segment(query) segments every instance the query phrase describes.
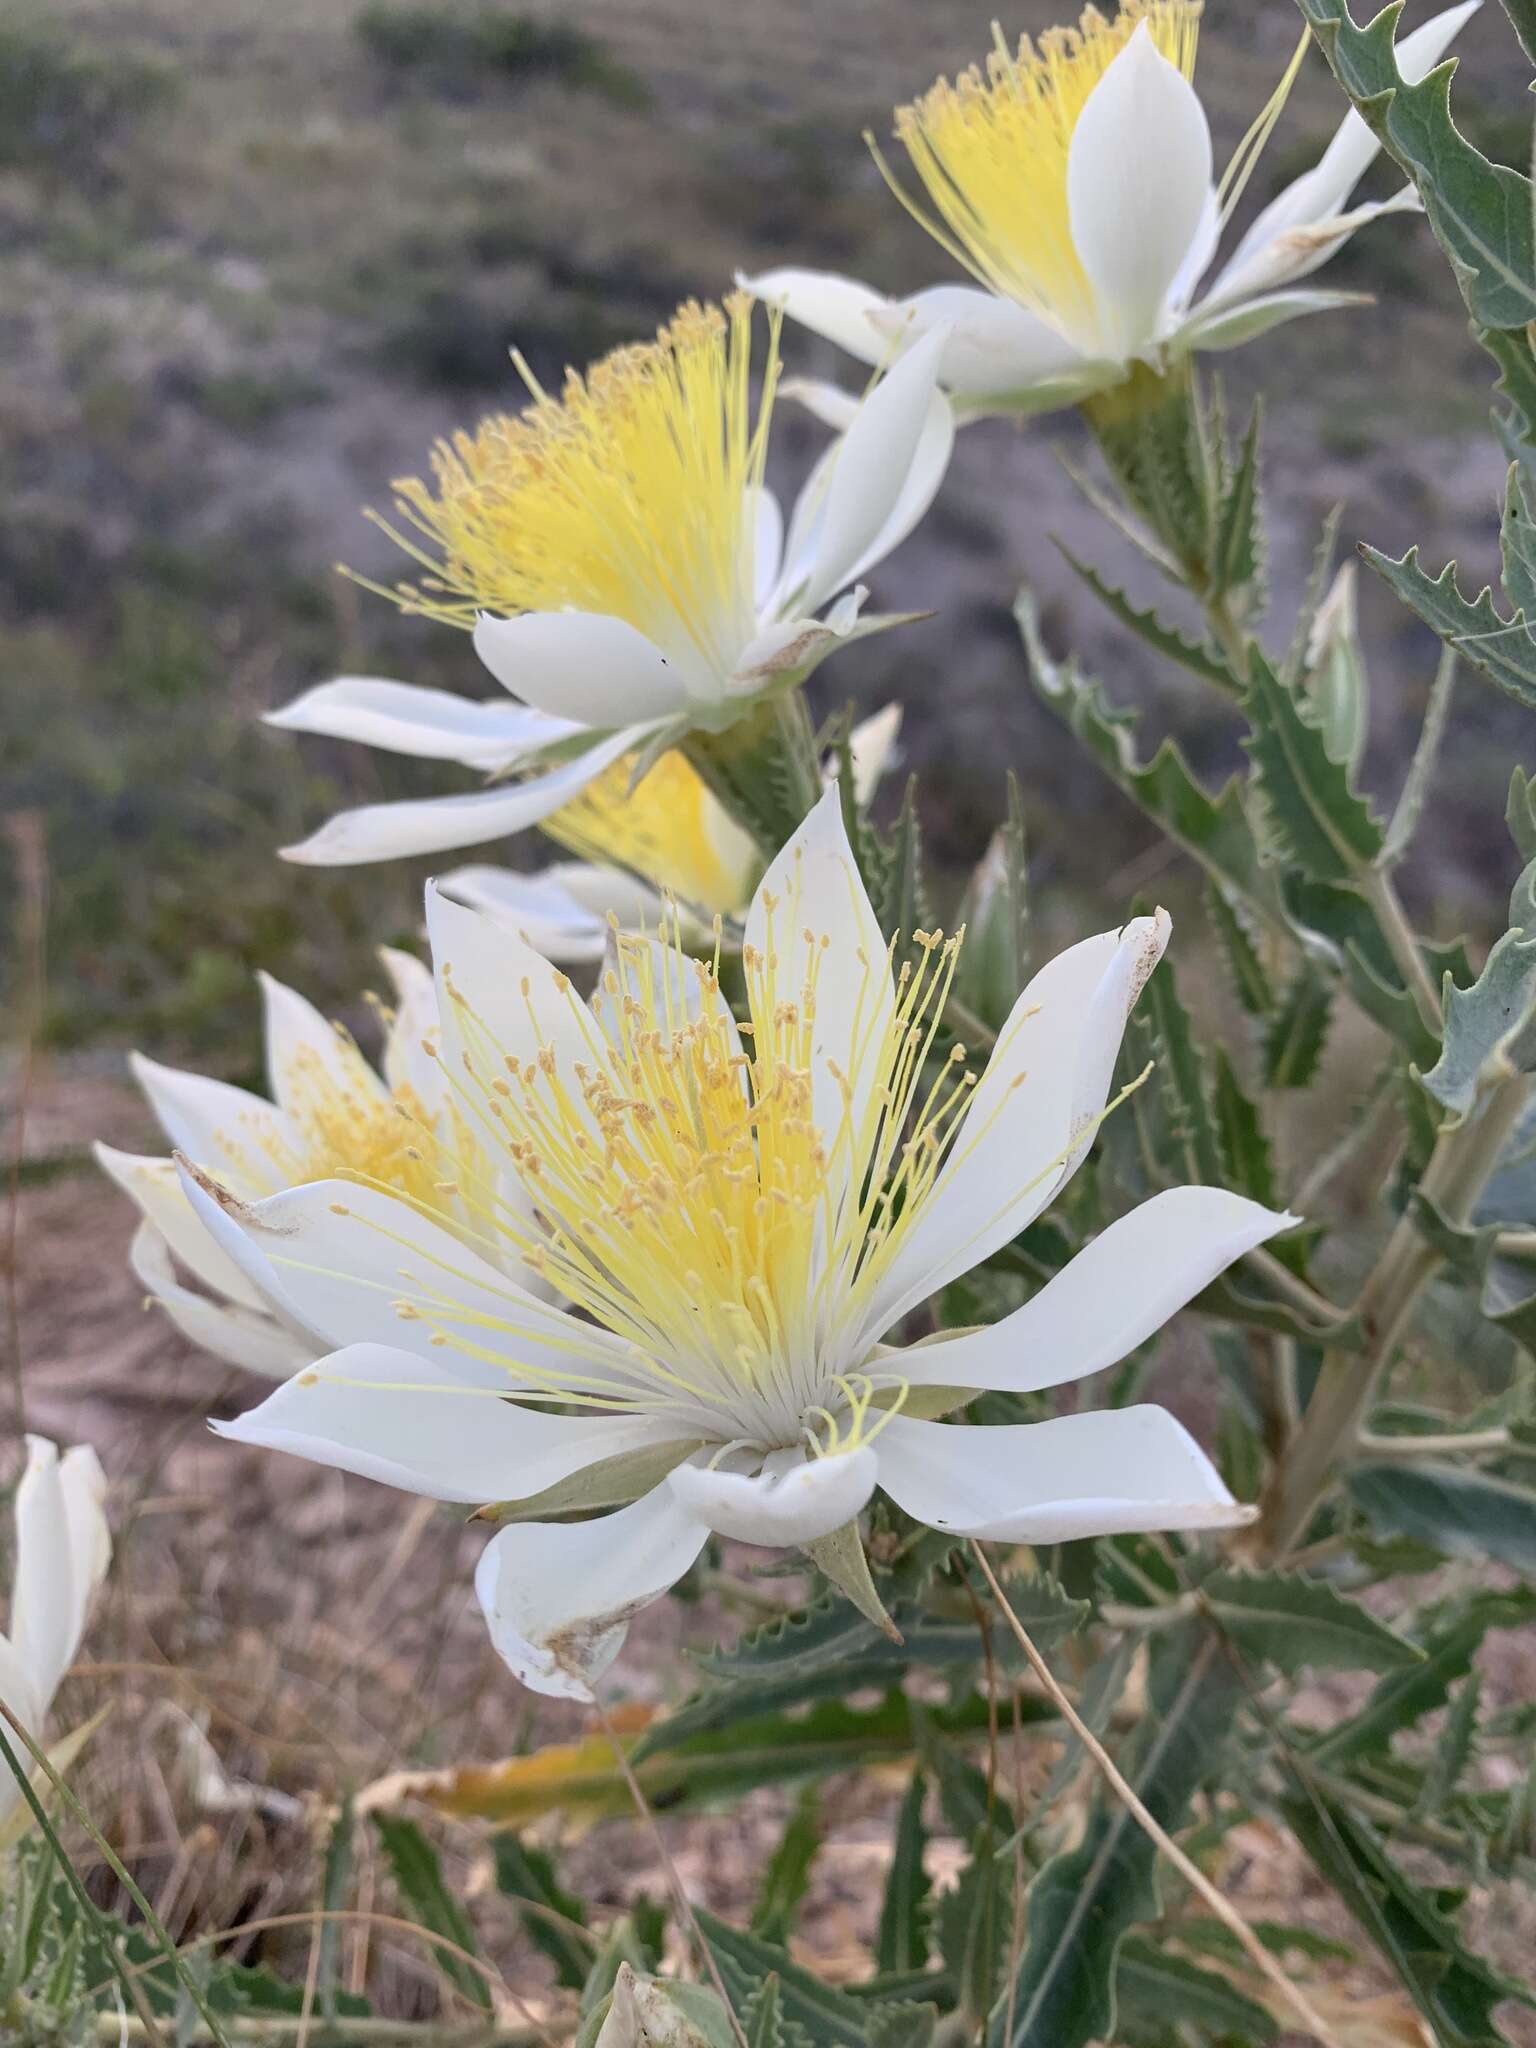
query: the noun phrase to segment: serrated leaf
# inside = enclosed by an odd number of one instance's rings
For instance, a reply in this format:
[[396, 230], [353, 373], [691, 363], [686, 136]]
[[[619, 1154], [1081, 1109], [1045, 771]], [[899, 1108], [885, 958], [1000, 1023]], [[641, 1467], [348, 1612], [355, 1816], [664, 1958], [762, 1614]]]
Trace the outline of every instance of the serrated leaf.
[[1154, 651], [1204, 680], [1234, 695], [1240, 693], [1242, 684], [1218, 650], [1207, 641], [1194, 639], [1174, 624], [1163, 619], [1154, 607], [1137, 605], [1127, 593], [1091, 565], [1082, 561], [1057, 537], [1056, 544], [1067, 563], [1112, 615]]
[[1120, 494], [1179, 563], [1192, 584], [1206, 580], [1210, 553], [1212, 484], [1200, 400], [1188, 365], [1182, 372], [1157, 379], [1142, 377], [1091, 398], [1082, 407]]
[[900, 2003], [877, 2004], [869, 2011], [867, 2037], [868, 2048], [931, 2048], [937, 2029], [938, 2009], [934, 2004]]
[[1387, 1961], [1444, 2048], [1489, 2048], [1504, 2041], [1493, 2021], [1494, 2009], [1506, 1998], [1525, 1994], [1465, 1948], [1455, 1927], [1421, 1887], [1413, 1883], [1392, 1860], [1372, 1827], [1311, 1785], [1308, 1797], [1285, 1801], [1283, 1812], [1297, 1839]]
[[1383, 866], [1394, 864], [1407, 854], [1438, 766], [1456, 678], [1457, 657], [1454, 649], [1445, 645], [1432, 682], [1419, 737], [1403, 787], [1387, 830], [1381, 858]]
[[1131, 1934], [1122, 1944], [1116, 1978], [1117, 2004], [1125, 2013], [1150, 2021], [1199, 2028], [1205, 2035], [1264, 2044], [1277, 2038], [1281, 2028], [1262, 2005], [1246, 1996], [1225, 1976], [1194, 1963], [1164, 1945]]
[[1362, 554], [1410, 609], [1476, 670], [1528, 709], [1536, 709], [1536, 632], [1520, 611], [1505, 620], [1494, 605], [1491, 588], [1485, 585], [1473, 601], [1464, 600], [1456, 585], [1456, 564], [1450, 561], [1436, 578], [1422, 567], [1417, 546], [1397, 560], [1369, 547], [1362, 547]]
[[927, 1781], [920, 1767], [913, 1772], [897, 1816], [892, 1857], [882, 1901], [875, 1946], [877, 1972], [882, 1974], [925, 1969], [929, 1959], [925, 1904], [931, 1886], [923, 1862], [927, 1838], [922, 1816]]
[[1536, 219], [1530, 178], [1488, 161], [1456, 128], [1449, 110], [1449, 85], [1454, 63], [1440, 63], [1419, 84], [1407, 85], [1397, 68], [1393, 44], [1400, 8], [1387, 6], [1363, 29], [1355, 27], [1343, 0], [1298, 0], [1334, 72], [1358, 110], [1417, 187], [1431, 225], [1452, 258], [1457, 279], [1474, 321], [1486, 329], [1520, 328], [1536, 318]]
[[1215, 513], [1209, 562], [1211, 592], [1219, 596], [1246, 589], [1260, 578], [1263, 560], [1263, 537], [1259, 501], [1259, 443], [1262, 421], [1262, 400], [1256, 400], [1247, 430]]
[[1525, 1042], [1536, 1013], [1536, 930], [1510, 929], [1495, 943], [1477, 980], [1466, 990], [1447, 984], [1443, 1001], [1444, 1035], [1440, 1059], [1422, 1078], [1423, 1088], [1449, 1112], [1449, 1125], [1460, 1124], [1471, 1111], [1487, 1078], [1524, 1065], [1534, 1050]]
[[1481, 1678], [1474, 1671], [1454, 1695], [1415, 1806], [1416, 1813], [1423, 1817], [1440, 1813], [1452, 1798], [1473, 1759], [1481, 1698]]
[[[764, 1979], [745, 2004], [739, 2016], [747, 2048], [791, 2048], [780, 2006], [779, 1981], [775, 1973]], [[792, 2029], [788, 2031], [806, 2039], [799, 2029]]]
[[[409, 1917], [473, 1957], [477, 1952], [477, 1942], [472, 1923], [444, 1882], [437, 1853], [414, 1822], [402, 1817], [375, 1811], [372, 1818]], [[471, 2002], [487, 2013], [492, 2009], [487, 1981], [450, 1949], [433, 1946], [435, 1964]]]
[[982, 2025], [992, 2008], [1006, 1958], [1011, 1922], [1010, 1871], [995, 1853], [995, 1838], [985, 1827], [977, 1838], [972, 1859], [961, 1872], [957, 1884], [940, 1899], [936, 1918], [938, 1941], [947, 1972], [956, 1986], [958, 2007], [974, 2027]]
[[1341, 501], [1330, 508], [1322, 524], [1286, 656], [1280, 672], [1283, 681], [1291, 688], [1300, 685], [1317, 615], [1327, 591], [1343, 508]]
[[1515, 30], [1527, 59], [1536, 65], [1536, 0], [1503, 0], [1504, 8]]
[[1196, 779], [1173, 740], [1164, 740], [1148, 762], [1138, 760], [1134, 736], [1138, 714], [1111, 707], [1099, 683], [1083, 675], [1074, 661], [1054, 662], [1044, 645], [1033, 595], [1026, 588], [1019, 593], [1014, 609], [1028, 656], [1030, 677], [1039, 695], [1066, 723], [1116, 785], [1164, 831], [1214, 875], [1250, 901], [1265, 898], [1268, 882], [1260, 875], [1258, 851], [1243, 807], [1240, 784], [1233, 777], [1214, 798]]
[[812, 1866], [821, 1842], [819, 1798], [814, 1781], [803, 1789], [763, 1875], [750, 1922], [751, 1931], [766, 1941], [783, 1943], [788, 1939], [797, 1912], [808, 1888]]
[[1224, 1050], [1218, 1047], [1214, 1056], [1213, 1109], [1217, 1137], [1224, 1165], [1223, 1184], [1269, 1207], [1276, 1207], [1276, 1193], [1270, 1146], [1257, 1105], [1246, 1095]]
[[1424, 1652], [1325, 1581], [1278, 1569], [1259, 1572], [1220, 1569], [1200, 1584], [1200, 1602], [1244, 1653], [1268, 1663], [1289, 1677], [1307, 1669], [1357, 1670], [1384, 1673], [1423, 1663]]
[[803, 2028], [819, 2048], [864, 2048], [868, 2009], [841, 1990], [825, 1983], [793, 1959], [786, 1950], [726, 1924], [700, 1907], [695, 1916], [702, 1936], [710, 1950], [727, 1991], [738, 2011], [770, 1977], [778, 1978], [780, 2011], [784, 2022]]
[[1326, 1041], [1331, 1009], [1331, 990], [1310, 962], [1304, 959], [1292, 977], [1263, 1037], [1263, 1069], [1266, 1086], [1276, 1089], [1304, 1088], [1315, 1077]]
[[544, 1851], [523, 1843], [514, 1833], [502, 1832], [494, 1836], [491, 1844], [497, 1889], [505, 1896], [533, 1908], [518, 1915], [529, 1939], [555, 1966], [557, 1983], [579, 1990], [586, 1981], [594, 1956], [594, 1941], [584, 1932], [585, 1911], [580, 1899], [560, 1886], [552, 1858]]
[[1536, 1576], [1536, 1491], [1478, 1471], [1452, 1465], [1379, 1463], [1358, 1466], [1347, 1475], [1351, 1495], [1376, 1528], [1428, 1543], [1443, 1555], [1495, 1560], [1517, 1571]]
[[1241, 1007], [1251, 1017], [1264, 1017], [1273, 1006], [1274, 994], [1247, 922], [1228, 892], [1208, 876], [1204, 894], [1207, 917], [1220, 946], [1233, 990]]
[[1225, 1173], [1211, 1097], [1210, 1078], [1203, 1049], [1197, 1043], [1189, 1014], [1179, 997], [1175, 974], [1167, 960], [1152, 978], [1137, 1013], [1139, 1032], [1148, 1038], [1155, 1064], [1151, 1085], [1161, 1091], [1168, 1118], [1163, 1143], [1173, 1154], [1156, 1162], [1175, 1181], [1193, 1181], [1219, 1186]]
[[1419, 1665], [1382, 1677], [1360, 1711], [1313, 1740], [1305, 1747], [1308, 1764], [1327, 1768], [1387, 1749], [1393, 1736], [1445, 1705], [1452, 1686], [1467, 1675], [1474, 1655], [1490, 1628], [1519, 1626], [1536, 1615], [1536, 1597], [1523, 1590], [1515, 1594], [1480, 1593], [1465, 1603], [1462, 1610], [1429, 1630], [1423, 1641], [1424, 1659]]
[[1247, 708], [1253, 731], [1244, 743], [1253, 764], [1253, 781], [1265, 858], [1293, 866], [1323, 882], [1347, 882], [1367, 871], [1382, 849], [1382, 832], [1366, 803], [1353, 791], [1349, 769], [1330, 756], [1322, 731], [1305, 702], [1282, 682], [1256, 648], [1250, 652]]
[[[1094, 1808], [1081, 1843], [1044, 1865], [1029, 1890], [1027, 1941], [1010, 1997], [999, 2002], [988, 2036], [989, 2048], [1080, 2048], [1088, 2041], [1115, 2039], [1115, 1984], [1121, 1942], [1134, 1924], [1156, 1912], [1153, 1878], [1156, 1851], [1136, 1820], [1118, 1801], [1103, 1799]], [[1126, 1774], [1146, 1806], [1165, 1828], [1176, 1829], [1199, 1785], [1219, 1766], [1241, 1684], [1213, 1637], [1175, 1627], [1154, 1647], [1152, 1676], [1154, 1711], [1147, 1717], [1139, 1749]]]

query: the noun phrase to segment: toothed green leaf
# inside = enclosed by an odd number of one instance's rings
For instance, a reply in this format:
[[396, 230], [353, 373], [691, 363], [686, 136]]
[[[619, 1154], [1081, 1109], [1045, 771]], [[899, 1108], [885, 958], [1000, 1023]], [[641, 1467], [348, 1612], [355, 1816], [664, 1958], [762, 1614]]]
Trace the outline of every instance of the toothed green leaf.
[[1298, 0], [1333, 71], [1357, 109], [1416, 186], [1434, 231], [1446, 248], [1473, 320], [1486, 329], [1517, 329], [1536, 318], [1536, 215], [1530, 178], [1491, 163], [1457, 130], [1448, 107], [1452, 62], [1442, 62], [1415, 86], [1403, 82], [1393, 48], [1401, 7], [1388, 5], [1363, 29], [1356, 27], [1343, 0]]
[[1475, 669], [1526, 708], [1536, 710], [1536, 632], [1519, 609], [1507, 619], [1500, 616], [1488, 585], [1469, 603], [1457, 588], [1455, 562], [1448, 563], [1436, 578], [1422, 567], [1416, 545], [1398, 560], [1366, 546], [1363, 555], [1403, 601], [1451, 647]]
[[1290, 982], [1264, 1036], [1263, 1055], [1265, 1083], [1275, 1089], [1304, 1088], [1316, 1074], [1326, 1041], [1331, 1009], [1331, 991], [1310, 961], [1302, 961]]
[[1247, 707], [1253, 730], [1245, 744], [1253, 764], [1253, 779], [1265, 857], [1295, 867], [1324, 882], [1347, 882], [1368, 869], [1382, 849], [1382, 832], [1366, 803], [1353, 790], [1348, 768], [1330, 756], [1322, 730], [1304, 699], [1281, 682], [1257, 648], [1250, 655]]
[[916, 1768], [910, 1780], [897, 1817], [891, 1866], [887, 1875], [876, 1939], [876, 1965], [881, 1974], [925, 1969], [929, 1954], [925, 1903], [931, 1887], [922, 1862], [927, 1838], [921, 1814], [928, 1782], [921, 1768]]
[[1307, 1669], [1357, 1670], [1383, 1673], [1423, 1663], [1424, 1652], [1325, 1581], [1282, 1570], [1251, 1572], [1221, 1569], [1200, 1584], [1200, 1599], [1240, 1649], [1290, 1676]]
[[1194, 638], [1160, 616], [1153, 606], [1140, 606], [1098, 570], [1080, 559], [1058, 539], [1056, 545], [1072, 569], [1116, 619], [1159, 654], [1208, 682], [1233, 694], [1239, 694], [1242, 684], [1218, 650], [1208, 642]]

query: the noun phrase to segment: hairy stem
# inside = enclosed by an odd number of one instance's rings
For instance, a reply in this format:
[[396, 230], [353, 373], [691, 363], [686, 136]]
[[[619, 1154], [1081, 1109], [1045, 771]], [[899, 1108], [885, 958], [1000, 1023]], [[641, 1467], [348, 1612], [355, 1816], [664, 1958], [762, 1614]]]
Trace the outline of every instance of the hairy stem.
[[1376, 866], [1370, 870], [1363, 883], [1364, 893], [1424, 1023], [1438, 1040], [1444, 1030], [1440, 999], [1427, 970], [1420, 946], [1406, 915], [1390, 871]]
[[[1358, 1298], [1354, 1312], [1366, 1337], [1365, 1349], [1352, 1355], [1331, 1351], [1299, 1429], [1272, 1482], [1258, 1534], [1260, 1550], [1271, 1559], [1285, 1556], [1302, 1538], [1341, 1458], [1353, 1450], [1380, 1380], [1411, 1318], [1421, 1293], [1441, 1261], [1409, 1214], [1399, 1218]], [[1421, 1185], [1452, 1223], [1463, 1221], [1494, 1165], [1506, 1138], [1527, 1099], [1530, 1085], [1523, 1075], [1510, 1075], [1493, 1086], [1478, 1113], [1453, 1129], [1442, 1130]]]

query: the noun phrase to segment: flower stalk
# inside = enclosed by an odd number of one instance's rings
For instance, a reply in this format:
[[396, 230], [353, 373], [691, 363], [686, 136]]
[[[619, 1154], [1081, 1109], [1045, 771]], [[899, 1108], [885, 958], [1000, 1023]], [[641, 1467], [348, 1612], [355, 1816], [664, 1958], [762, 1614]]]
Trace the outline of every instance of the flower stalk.
[[[1277, 1470], [1255, 1536], [1256, 1549], [1268, 1560], [1283, 1559], [1302, 1539], [1340, 1461], [1358, 1447], [1362, 1423], [1426, 1285], [1442, 1262], [1410, 1213], [1400, 1216], [1358, 1298], [1354, 1313], [1367, 1338], [1361, 1353], [1331, 1352], [1297, 1434]], [[1420, 1186], [1453, 1225], [1467, 1218], [1530, 1094], [1529, 1078], [1513, 1073], [1493, 1084], [1479, 1114], [1441, 1133]]]

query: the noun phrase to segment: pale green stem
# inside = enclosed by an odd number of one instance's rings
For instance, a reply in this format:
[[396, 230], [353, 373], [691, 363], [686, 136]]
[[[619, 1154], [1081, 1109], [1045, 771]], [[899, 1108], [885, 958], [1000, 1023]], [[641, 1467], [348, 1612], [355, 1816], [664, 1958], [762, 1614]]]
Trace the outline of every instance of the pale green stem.
[[1363, 891], [1424, 1023], [1437, 1040], [1442, 1036], [1444, 1027], [1439, 996], [1426, 968], [1420, 946], [1406, 915], [1389, 869], [1372, 867], [1362, 881]]
[[1412, 1462], [1423, 1457], [1438, 1457], [1457, 1453], [1486, 1455], [1507, 1449], [1511, 1442], [1509, 1430], [1495, 1426], [1486, 1430], [1428, 1435], [1407, 1434], [1385, 1435], [1363, 1429], [1357, 1433], [1355, 1447], [1358, 1453], [1373, 1460]]
[[[1296, 1436], [1272, 1481], [1257, 1540], [1266, 1556], [1283, 1558], [1304, 1534], [1341, 1458], [1351, 1453], [1381, 1377], [1409, 1323], [1421, 1292], [1441, 1261], [1409, 1214], [1400, 1217], [1361, 1291], [1354, 1312], [1366, 1337], [1365, 1349], [1358, 1354], [1330, 1353]], [[1451, 1223], [1462, 1221], [1489, 1175], [1530, 1091], [1526, 1076], [1512, 1075], [1495, 1084], [1479, 1113], [1455, 1128], [1441, 1131], [1421, 1187]]]

